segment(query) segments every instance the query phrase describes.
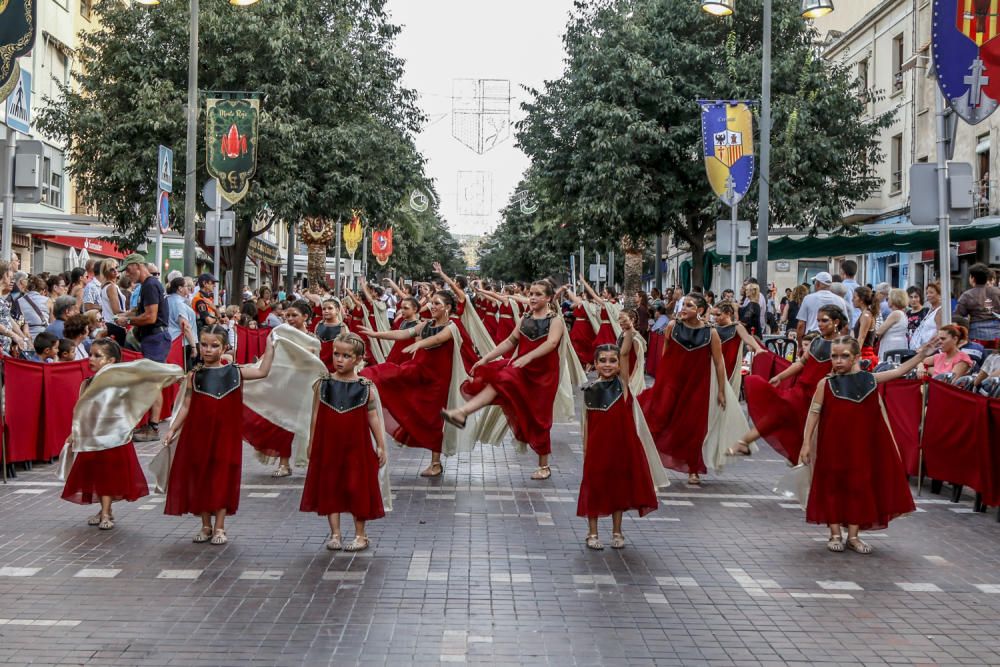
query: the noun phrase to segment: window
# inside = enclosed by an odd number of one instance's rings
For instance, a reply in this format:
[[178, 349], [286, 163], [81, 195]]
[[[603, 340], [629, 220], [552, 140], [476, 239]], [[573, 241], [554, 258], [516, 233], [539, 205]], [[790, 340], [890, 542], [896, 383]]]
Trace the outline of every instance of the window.
[[902, 33], [893, 38], [892, 45], [892, 63], [893, 85], [892, 89], [893, 93], [902, 91], [903, 87], [903, 76], [902, 67], [904, 60], [904, 37]]
[[868, 66], [868, 59], [860, 60], [857, 65], [857, 76], [859, 84], [859, 96], [863, 101], [867, 101], [867, 92], [869, 87]]
[[63, 180], [62, 165], [63, 159], [60, 152], [53, 156], [48, 154], [44, 155], [42, 159], [42, 172], [41, 176], [42, 196], [41, 203], [53, 207], [62, 209], [63, 203]]
[[81, 16], [89, 21], [91, 17], [92, 0], [80, 0], [80, 12]]
[[891, 138], [890, 167], [890, 194], [899, 194], [902, 189], [903, 149], [903, 141], [902, 134], [897, 134]]

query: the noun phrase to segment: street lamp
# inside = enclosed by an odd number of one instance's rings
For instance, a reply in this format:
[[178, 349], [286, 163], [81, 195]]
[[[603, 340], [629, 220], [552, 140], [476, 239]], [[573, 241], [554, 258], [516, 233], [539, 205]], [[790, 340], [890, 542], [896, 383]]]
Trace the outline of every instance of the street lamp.
[[[757, 277], [763, 291], [767, 289], [768, 259], [769, 210], [771, 106], [771, 50], [772, 0], [763, 0], [762, 73], [761, 98], [761, 127], [758, 226], [757, 267]], [[808, 19], [823, 16], [833, 11], [833, 0], [801, 0], [801, 17]], [[720, 13], [720, 6], [726, 4], [731, 7], [735, 0], [702, 0], [702, 9], [710, 14], [723, 16], [733, 14], [733, 9]]]
[[735, 0], [704, 0], [702, 4], [702, 9], [708, 13], [717, 16], [728, 16], [734, 13]]
[[[196, 244], [195, 225], [197, 186], [197, 159], [196, 155], [198, 102], [198, 39], [200, 15], [199, 0], [189, 0], [190, 12], [189, 59], [187, 101], [186, 164], [185, 193], [185, 216], [183, 257], [184, 273], [189, 276], [196, 276], [196, 259], [195, 248]], [[259, 0], [229, 0], [230, 4], [236, 6], [246, 6], [254, 4]], [[140, 4], [151, 6], [160, 4], [160, 0], [135, 0]], [[215, 272], [219, 272], [219, 267], [214, 267]]]

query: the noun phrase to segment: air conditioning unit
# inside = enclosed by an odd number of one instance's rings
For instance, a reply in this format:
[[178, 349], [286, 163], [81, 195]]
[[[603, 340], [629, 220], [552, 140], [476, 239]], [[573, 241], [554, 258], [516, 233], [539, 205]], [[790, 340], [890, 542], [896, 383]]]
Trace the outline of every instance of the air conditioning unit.
[[989, 240], [988, 249], [988, 263], [992, 265], [1000, 264], [1000, 238], [993, 238]]

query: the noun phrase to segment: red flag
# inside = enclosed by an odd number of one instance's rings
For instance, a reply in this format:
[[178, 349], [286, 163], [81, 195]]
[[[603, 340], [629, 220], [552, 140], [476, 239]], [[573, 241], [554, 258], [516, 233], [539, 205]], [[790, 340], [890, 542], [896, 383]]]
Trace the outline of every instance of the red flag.
[[392, 231], [391, 227], [385, 230], [373, 230], [372, 237], [372, 251], [380, 265], [386, 264], [393, 251], [393, 240]]

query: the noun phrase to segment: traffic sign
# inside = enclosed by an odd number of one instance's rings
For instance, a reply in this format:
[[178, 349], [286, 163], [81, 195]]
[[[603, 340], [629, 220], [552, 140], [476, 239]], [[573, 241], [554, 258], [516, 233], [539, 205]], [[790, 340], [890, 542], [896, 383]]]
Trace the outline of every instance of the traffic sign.
[[165, 233], [169, 231], [169, 193], [164, 191], [160, 190], [158, 194], [157, 209], [157, 214], [160, 230]]
[[215, 246], [218, 238], [218, 245], [224, 247], [233, 246], [235, 243], [235, 213], [230, 211], [225, 211], [221, 213], [221, 220], [219, 212], [209, 211], [206, 215], [205, 238], [205, 246]]
[[601, 282], [607, 280], [607, 266], [604, 264], [591, 264], [588, 271], [589, 277], [589, 281], [593, 283]]
[[25, 134], [30, 134], [31, 116], [31, 75], [29, 71], [21, 68], [20, 77], [11, 94], [7, 97], [6, 104], [7, 126]]
[[160, 144], [158, 154], [157, 168], [158, 176], [157, 174], [158, 188], [162, 191], [168, 193], [172, 193], [173, 157], [173, 150]]
[[211, 210], [215, 210], [217, 200], [221, 201], [221, 210], [226, 211], [232, 207], [232, 203], [221, 197], [217, 197], [217, 181], [214, 177], [205, 182], [202, 192], [204, 204]]
[[[716, 253], [725, 257], [729, 257], [732, 253], [731, 247], [732, 235], [732, 222], [728, 220], [718, 220], [716, 224]], [[750, 222], [746, 220], [737, 220], [737, 243], [736, 254], [741, 255], [749, 254], [751, 247], [751, 231]]]

